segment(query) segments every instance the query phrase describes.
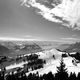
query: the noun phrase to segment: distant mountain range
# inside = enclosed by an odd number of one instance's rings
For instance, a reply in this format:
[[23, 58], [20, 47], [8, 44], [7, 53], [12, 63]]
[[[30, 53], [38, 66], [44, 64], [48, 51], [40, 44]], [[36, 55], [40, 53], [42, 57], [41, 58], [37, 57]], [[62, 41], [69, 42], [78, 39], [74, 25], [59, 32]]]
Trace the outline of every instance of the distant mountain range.
[[63, 50], [69, 53], [74, 52], [80, 52], [80, 42], [76, 42], [76, 43], [69, 45], [70, 46]]
[[0, 41], [0, 55], [13, 56], [19, 55], [22, 54], [26, 54], [39, 52], [43, 50], [55, 48], [62, 44], [61, 42], [47, 41]]
[[54, 49], [54, 48], [62, 50], [60, 51], [65, 51], [69, 53], [72, 52], [80, 52], [80, 42], [75, 43], [71, 44], [66, 44], [58, 42], [48, 41], [33, 41], [35, 42], [31, 41], [11, 41], [13, 42], [9, 41], [0, 41], [0, 55], [9, 56], [13, 56], [11, 57], [22, 54], [26, 54], [40, 52], [44, 50], [50, 49]]
[[62, 44], [56, 48], [59, 49], [63, 51], [64, 50], [68, 48], [71, 44]]
[[10, 50], [6, 47], [2, 45], [0, 45], [0, 55], [5, 55], [10, 53]]
[[0, 42], [0, 55], [9, 56], [14, 56], [22, 54], [26, 54], [38, 52], [42, 51], [42, 48], [38, 45], [36, 43], [26, 44], [18, 44], [11, 42]]
[[56, 48], [62, 51], [66, 51], [67, 53], [76, 52], [80, 52], [80, 42], [75, 42], [77, 43], [69, 44], [63, 44]]

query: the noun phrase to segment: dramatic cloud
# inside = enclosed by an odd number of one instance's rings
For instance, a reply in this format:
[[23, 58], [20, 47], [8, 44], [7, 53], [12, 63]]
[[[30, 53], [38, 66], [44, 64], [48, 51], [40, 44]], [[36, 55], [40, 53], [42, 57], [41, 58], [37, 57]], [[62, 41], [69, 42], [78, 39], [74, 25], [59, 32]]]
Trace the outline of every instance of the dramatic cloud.
[[36, 12], [44, 17], [42, 18], [44, 18], [50, 21], [54, 22], [59, 23], [70, 28], [71, 28], [75, 29], [80, 30], [80, 0], [20, 0], [22, 1], [22, 5], [24, 5], [28, 7], [32, 7], [38, 9], [37, 11], [39, 12]]

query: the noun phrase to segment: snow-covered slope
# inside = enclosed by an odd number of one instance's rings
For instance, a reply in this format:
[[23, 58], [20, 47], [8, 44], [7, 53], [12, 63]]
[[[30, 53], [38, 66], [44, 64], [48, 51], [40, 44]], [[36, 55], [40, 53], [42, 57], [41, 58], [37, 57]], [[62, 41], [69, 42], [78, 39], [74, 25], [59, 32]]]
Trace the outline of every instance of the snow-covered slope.
[[[58, 50], [54, 49], [49, 49], [51, 50], [46, 50], [41, 52], [33, 53], [39, 55], [39, 58], [45, 60], [46, 62], [47, 63], [43, 65], [43, 68], [31, 71], [25, 74], [34, 73], [36, 73], [38, 70], [39, 74], [42, 74], [47, 73], [51, 71], [53, 72], [51, 73], [56, 73], [57, 68], [60, 64], [60, 61], [62, 57], [62, 54], [65, 54], [65, 52], [59, 52]], [[77, 74], [79, 71], [80, 73], [80, 63], [76, 63], [74, 58], [69, 56], [69, 54], [67, 57], [63, 57], [63, 60], [69, 73], [71, 72], [75, 72]], [[22, 62], [18, 64], [14, 64], [6, 67], [7, 70], [12, 69], [14, 68], [24, 66], [22, 65], [27, 64], [27, 60], [26, 62]], [[72, 53], [71, 52], [71, 54], [72, 54]], [[54, 55], [54, 56], [53, 57], [53, 55]]]
[[27, 60], [26, 62], [22, 62], [18, 64], [15, 63], [15, 64], [8, 66], [5, 68], [8, 70], [19, 67], [23, 68], [23, 65], [28, 63]]
[[42, 52], [36, 53], [37, 54], [41, 56], [38, 58], [44, 59], [49, 58], [49, 59], [54, 55], [56, 59], [61, 58], [62, 52], [59, 52], [59, 51], [55, 49], [50, 49], [52, 50], [46, 50]]
[[[47, 60], [46, 61], [46, 65], [45, 63], [44, 68], [33, 71], [30, 72], [35, 73], [37, 71], [40, 73], [38, 74], [42, 74], [47, 73], [51, 71], [53, 74], [56, 73], [57, 68], [60, 64], [60, 59], [61, 61], [62, 54], [65, 54], [65, 52], [59, 52], [59, 51], [55, 49], [50, 49], [52, 50], [48, 50], [43, 52], [35, 53], [41, 56], [39, 58]], [[67, 57], [63, 57], [63, 60], [66, 66], [68, 73], [73, 72], [74, 73], [75, 71], [76, 75], [79, 71], [80, 73], [80, 63], [76, 63], [74, 58], [69, 56], [69, 54]], [[75, 52], [74, 52], [70, 54], [75, 54]], [[56, 58], [53, 58], [53, 54], [55, 57]], [[66, 54], [67, 54], [67, 53], [66, 52]], [[72, 62], [73, 61], [75, 62]]]
[[64, 62], [66, 66], [69, 73], [71, 72], [74, 73], [74, 71], [77, 75], [79, 71], [80, 73], [80, 63], [77, 64], [76, 62], [72, 63], [72, 60], [75, 60], [71, 57], [66, 57], [68, 58], [64, 58]]

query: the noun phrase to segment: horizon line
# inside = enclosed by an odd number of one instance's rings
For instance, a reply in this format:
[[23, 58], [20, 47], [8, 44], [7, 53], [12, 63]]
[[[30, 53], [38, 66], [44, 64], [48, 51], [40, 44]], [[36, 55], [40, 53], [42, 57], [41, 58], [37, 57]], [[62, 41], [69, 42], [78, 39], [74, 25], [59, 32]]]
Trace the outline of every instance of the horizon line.
[[68, 43], [74, 43], [72, 42], [63, 41], [59, 40], [61, 41], [57, 40], [46, 40], [34, 39], [28, 39], [22, 38], [18, 38], [6, 37], [0, 37], [0, 41], [50, 41], [55, 42]]

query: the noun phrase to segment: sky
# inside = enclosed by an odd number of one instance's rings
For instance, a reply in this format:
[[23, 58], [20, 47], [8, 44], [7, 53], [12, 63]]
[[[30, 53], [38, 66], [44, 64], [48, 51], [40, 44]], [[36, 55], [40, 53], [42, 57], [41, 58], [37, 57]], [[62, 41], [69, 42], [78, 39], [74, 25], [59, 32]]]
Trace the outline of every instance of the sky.
[[[44, 0], [46, 2], [42, 2], [43, 0], [38, 0], [41, 1], [41, 2], [33, 2], [35, 3], [28, 2], [26, 2], [30, 0], [1, 0], [0, 1], [0, 39], [3, 40], [29, 40], [33, 41], [31, 40], [46, 41], [54, 41], [69, 42], [73, 42], [80, 41], [80, 34], [79, 21], [78, 16], [79, 18], [79, 13], [75, 13], [78, 12], [79, 12], [79, 9], [78, 8], [80, 5], [77, 6], [77, 10], [78, 9], [77, 11], [75, 7], [75, 12], [74, 14], [69, 13], [67, 10], [64, 16], [60, 10], [60, 14], [59, 12], [58, 14], [59, 10], [55, 8], [55, 9], [53, 8], [54, 4], [50, 5], [52, 3], [47, 3], [48, 0]], [[69, 3], [69, 0], [67, 0], [68, 2], [66, 3], [65, 0], [64, 0], [65, 4]], [[70, 6], [71, 5], [68, 5], [68, 10]], [[41, 4], [36, 4], [36, 3], [40, 3]], [[32, 0], [30, 1], [34, 1], [36, 0]], [[73, 7], [71, 8], [74, 8], [74, 4]], [[79, 4], [78, 0], [76, 0], [78, 2]], [[64, 4], [63, 7], [65, 7]], [[53, 11], [50, 10], [54, 9], [53, 10]], [[64, 11], [64, 10], [65, 9], [61, 10]], [[53, 15], [56, 14], [55, 16]], [[77, 15], [78, 17], [75, 16]], [[60, 6], [59, 8], [61, 8]], [[74, 11], [73, 9], [72, 11]]]

